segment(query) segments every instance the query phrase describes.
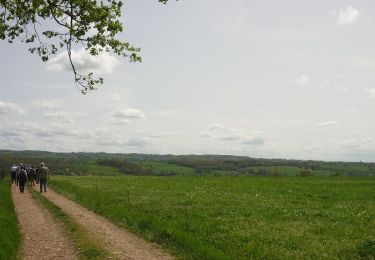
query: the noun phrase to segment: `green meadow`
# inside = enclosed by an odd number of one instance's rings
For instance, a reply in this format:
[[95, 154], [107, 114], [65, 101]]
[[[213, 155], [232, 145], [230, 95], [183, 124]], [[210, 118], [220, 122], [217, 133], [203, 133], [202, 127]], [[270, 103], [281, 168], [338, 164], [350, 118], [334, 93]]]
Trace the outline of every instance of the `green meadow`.
[[9, 260], [13, 259], [17, 259], [19, 251], [21, 244], [21, 237], [18, 229], [18, 225], [17, 218], [15, 213], [11, 196], [10, 178], [8, 177], [0, 181], [0, 259]]
[[59, 192], [115, 222], [120, 226], [130, 229], [151, 241], [159, 243], [170, 251], [183, 259], [371, 259], [375, 258], [375, 179], [363, 177], [359, 178], [339, 177], [250, 177], [243, 176], [203, 177], [149, 177], [133, 176], [111, 177], [56, 177], [51, 180], [51, 186]]
[[119, 170], [113, 167], [107, 166], [97, 165], [96, 163], [90, 162], [89, 163], [75, 164], [73, 164], [68, 168], [65, 170], [69, 173], [67, 174], [84, 175], [90, 175], [97, 176], [95, 175], [104, 176], [115, 176], [124, 175]]
[[[302, 168], [291, 166], [253, 166], [247, 168], [248, 172], [252, 172], [256, 174], [265, 173], [269, 175], [293, 176], [299, 176], [301, 172]], [[336, 173], [334, 171], [324, 170], [316, 169], [318, 170], [310, 170], [312, 175], [317, 176], [328, 176], [333, 175]]]
[[181, 166], [160, 162], [142, 162], [140, 163], [141, 167], [152, 170], [155, 174], [156, 175], [176, 175], [189, 176], [193, 176], [197, 174], [195, 170], [193, 168]]

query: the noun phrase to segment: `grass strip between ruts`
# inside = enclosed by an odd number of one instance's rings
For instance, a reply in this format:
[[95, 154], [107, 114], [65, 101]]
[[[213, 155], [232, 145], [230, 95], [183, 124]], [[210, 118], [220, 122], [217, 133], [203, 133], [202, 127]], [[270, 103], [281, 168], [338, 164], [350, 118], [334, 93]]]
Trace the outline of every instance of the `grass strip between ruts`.
[[21, 246], [21, 235], [19, 231], [18, 222], [15, 211], [12, 199], [11, 192], [12, 187], [11, 186], [11, 182], [9, 177], [7, 177], [0, 181], [0, 259], [6, 260], [15, 259], [21, 259], [19, 255]]
[[111, 258], [111, 253], [102, 246], [101, 246], [99, 242], [94, 240], [90, 238], [86, 230], [77, 223], [67, 214], [59, 207], [54, 204], [32, 188], [28, 188], [32, 193], [33, 198], [40, 202], [52, 215], [62, 223], [65, 231], [70, 239], [73, 240], [75, 248], [78, 253], [78, 259], [104, 259]]

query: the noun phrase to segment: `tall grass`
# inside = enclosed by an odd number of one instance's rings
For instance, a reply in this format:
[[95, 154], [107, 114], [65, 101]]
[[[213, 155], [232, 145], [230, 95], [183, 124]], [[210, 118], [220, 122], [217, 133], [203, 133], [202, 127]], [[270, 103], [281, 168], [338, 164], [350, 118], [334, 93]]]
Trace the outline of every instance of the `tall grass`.
[[130, 229], [149, 240], [160, 243], [176, 254], [185, 259], [330, 259], [336, 258], [353, 259], [364, 257], [371, 258], [375, 251], [375, 179], [367, 178], [348, 178], [344, 177], [330, 178], [308, 177], [304, 178], [294, 177], [166, 177], [147, 177], [125, 176], [123, 177], [105, 177], [57, 178], [51, 184], [55, 189], [85, 206], [110, 219], [119, 225]]
[[0, 259], [5, 260], [17, 259], [19, 254], [20, 246], [21, 236], [18, 229], [18, 223], [13, 204], [11, 197], [10, 179], [11, 178], [7, 177], [0, 181]]

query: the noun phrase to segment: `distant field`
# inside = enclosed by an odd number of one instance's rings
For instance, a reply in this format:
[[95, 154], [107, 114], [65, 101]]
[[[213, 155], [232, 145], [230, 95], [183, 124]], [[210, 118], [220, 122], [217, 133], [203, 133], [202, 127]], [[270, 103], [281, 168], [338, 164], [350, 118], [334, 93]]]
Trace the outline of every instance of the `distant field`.
[[[300, 172], [302, 168], [291, 166], [253, 166], [238, 170], [204, 170], [200, 172], [193, 168], [164, 162], [136, 162], [135, 164], [139, 165], [143, 169], [149, 169], [151, 174], [149, 175], [160, 176], [171, 176], [175, 175], [184, 176], [219, 176], [260, 175], [267, 176], [271, 175], [286, 176], [299, 176]], [[69, 168], [69, 172], [76, 175], [87, 176], [121, 176], [125, 174], [115, 167], [99, 165], [94, 162], [88, 162], [90, 163], [74, 164]], [[311, 170], [311, 173], [315, 176], [330, 176], [338, 173], [343, 176], [347, 174], [343, 171], [332, 171], [322, 169], [324, 170]], [[369, 174], [363, 172], [362, 175]]]
[[17, 255], [19, 252], [21, 237], [18, 230], [17, 222], [17, 218], [14, 209], [11, 197], [10, 178], [8, 177], [0, 181], [0, 259], [17, 259]]
[[[242, 175], [245, 176], [249, 175], [272, 176], [299, 176], [302, 168], [291, 166], [253, 166], [238, 170], [211, 170], [203, 174], [206, 176], [238, 176]], [[325, 170], [311, 170], [312, 175], [317, 176], [331, 176], [337, 172]], [[342, 173], [340, 174], [344, 176], [346, 174]]]
[[[152, 170], [152, 174], [158, 176], [171, 176], [175, 175], [188, 176], [196, 176], [200, 175], [209, 176], [227, 176], [250, 175], [261, 175], [298, 176], [303, 169], [298, 167], [290, 166], [253, 166], [245, 168], [241, 170], [211, 170], [198, 173], [194, 168], [182, 166], [161, 162], [140, 162], [139, 165], [143, 168]], [[90, 176], [121, 176], [125, 174], [115, 167], [99, 165], [94, 162], [90, 162], [91, 163], [74, 164], [70, 166], [69, 171], [70, 174], [74, 173], [75, 175]], [[311, 170], [312, 175], [317, 176], [329, 176], [337, 174], [346, 177], [348, 169], [334, 170], [328, 170], [320, 169], [318, 170]], [[349, 169], [352, 170], [359, 170], [356, 172], [358, 176], [370, 176], [373, 174], [367, 170], [361, 169], [358, 166], [358, 169]]]
[[[255, 166], [246, 168], [248, 170], [252, 169], [255, 173], [259, 173], [262, 170], [266, 172], [270, 175], [274, 175], [293, 176], [297, 176], [299, 175], [302, 168], [295, 167], [291, 166]], [[336, 172], [325, 170], [313, 170], [311, 171], [314, 176], [329, 176], [335, 173]]]
[[192, 176], [197, 174], [195, 170], [193, 168], [175, 165], [173, 164], [164, 163], [160, 162], [141, 162], [140, 164], [142, 167], [151, 169], [158, 175], [177, 175], [188, 176]]
[[98, 176], [96, 175], [105, 176], [119, 176], [124, 175], [118, 169], [114, 167], [98, 165], [95, 163], [86, 163], [82, 164], [77, 164], [71, 165], [68, 169], [69, 173], [71, 174], [73, 173], [77, 175], [89, 175]]
[[184, 259], [343, 259], [375, 258], [375, 178], [321, 177], [278, 177], [148, 177], [124, 176], [122, 177], [82, 177], [76, 178], [68, 177], [55, 177], [50, 184], [57, 190], [87, 207], [140, 234], [150, 240], [160, 243]]

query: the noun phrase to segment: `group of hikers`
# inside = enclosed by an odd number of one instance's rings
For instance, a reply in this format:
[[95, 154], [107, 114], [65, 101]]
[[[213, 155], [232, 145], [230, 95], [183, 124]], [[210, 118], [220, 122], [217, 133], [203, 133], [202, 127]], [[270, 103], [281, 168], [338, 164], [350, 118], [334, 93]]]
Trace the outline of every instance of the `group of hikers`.
[[21, 162], [18, 166], [14, 165], [11, 168], [11, 174], [12, 184], [19, 187], [20, 193], [24, 193], [25, 185], [28, 181], [30, 185], [34, 186], [37, 184], [41, 185], [40, 186], [40, 192], [47, 192], [47, 179], [49, 179], [49, 171], [48, 167], [46, 167], [44, 163], [41, 163], [40, 166], [36, 167], [29, 165], [23, 165]]

